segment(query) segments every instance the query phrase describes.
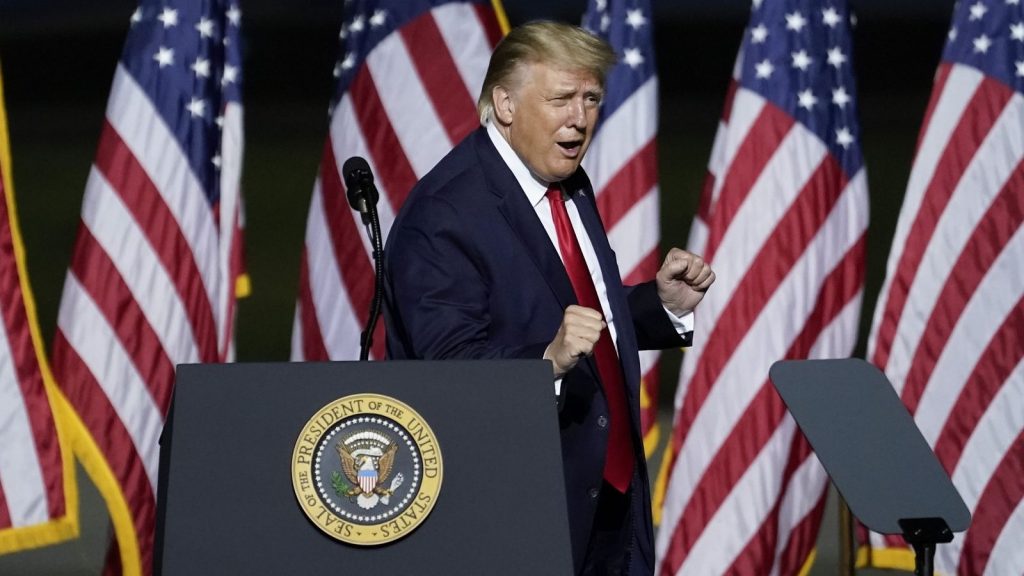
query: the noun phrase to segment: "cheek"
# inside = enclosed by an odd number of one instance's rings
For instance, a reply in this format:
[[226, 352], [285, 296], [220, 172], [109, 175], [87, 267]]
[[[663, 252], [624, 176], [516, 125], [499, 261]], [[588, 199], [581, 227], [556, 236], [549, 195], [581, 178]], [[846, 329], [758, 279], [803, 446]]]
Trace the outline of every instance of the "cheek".
[[569, 114], [567, 107], [558, 107], [552, 108], [545, 114], [544, 122], [548, 132], [553, 135], [559, 131], [568, 122]]

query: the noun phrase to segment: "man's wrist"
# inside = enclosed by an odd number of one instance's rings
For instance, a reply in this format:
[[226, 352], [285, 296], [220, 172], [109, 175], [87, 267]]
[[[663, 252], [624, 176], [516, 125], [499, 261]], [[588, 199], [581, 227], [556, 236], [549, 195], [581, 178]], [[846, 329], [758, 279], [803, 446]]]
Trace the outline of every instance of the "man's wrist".
[[693, 331], [695, 322], [694, 319], [694, 313], [692, 310], [684, 312], [681, 314], [676, 314], [663, 303], [662, 306], [676, 331], [680, 336]]

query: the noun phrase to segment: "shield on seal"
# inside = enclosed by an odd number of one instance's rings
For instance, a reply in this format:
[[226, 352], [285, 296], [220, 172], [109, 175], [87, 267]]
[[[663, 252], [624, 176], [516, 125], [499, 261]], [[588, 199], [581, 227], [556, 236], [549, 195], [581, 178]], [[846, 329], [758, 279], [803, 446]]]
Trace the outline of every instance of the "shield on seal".
[[360, 488], [367, 494], [371, 494], [374, 488], [376, 487], [378, 479], [378, 472], [373, 466], [371, 461], [368, 458], [358, 472], [358, 477]]

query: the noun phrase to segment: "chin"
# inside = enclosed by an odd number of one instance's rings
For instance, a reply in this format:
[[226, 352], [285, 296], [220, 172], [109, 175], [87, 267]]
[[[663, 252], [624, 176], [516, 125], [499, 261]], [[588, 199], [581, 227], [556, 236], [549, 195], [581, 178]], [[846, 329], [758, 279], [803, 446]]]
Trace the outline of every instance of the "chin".
[[579, 163], [574, 163], [568, 166], [562, 165], [551, 171], [555, 176], [555, 180], [561, 181], [568, 178], [574, 174], [577, 170], [579, 166]]

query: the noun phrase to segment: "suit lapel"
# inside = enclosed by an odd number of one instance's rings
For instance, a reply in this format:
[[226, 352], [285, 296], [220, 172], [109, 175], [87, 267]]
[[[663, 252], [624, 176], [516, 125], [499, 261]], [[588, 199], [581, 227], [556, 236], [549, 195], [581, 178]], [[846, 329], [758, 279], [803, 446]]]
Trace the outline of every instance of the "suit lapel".
[[526, 252], [539, 270], [563, 309], [577, 301], [563, 264], [551, 241], [518, 183], [494, 147], [485, 129], [479, 129], [475, 134], [478, 152], [491, 192], [499, 198], [498, 207], [522, 243]]
[[[476, 147], [491, 193], [498, 197], [498, 207], [522, 243], [527, 253], [543, 276], [562, 309], [578, 302], [560, 257], [517, 181], [494, 147], [485, 129], [481, 128], [475, 133]], [[632, 326], [632, 320], [613, 253], [593, 202], [584, 197], [590, 189], [588, 181], [582, 170], [564, 182], [564, 187], [576, 205], [601, 267], [612, 312], [619, 326]], [[636, 397], [638, 384], [629, 374], [640, 371], [636, 355], [623, 352], [637, 349], [632, 329], [618, 329], [618, 335], [620, 356], [626, 376], [627, 392]], [[582, 364], [586, 366], [594, 379], [600, 380], [592, 357], [588, 357]]]
[[576, 207], [598, 259], [602, 273], [609, 304], [617, 327], [618, 352], [626, 375], [627, 388], [632, 389], [635, 384], [629, 376], [632, 372], [633, 357], [628, 351], [638, 349], [632, 329], [632, 318], [614, 254], [609, 243], [590, 191], [589, 184], [585, 185], [578, 183], [574, 177], [566, 182], [566, 188]]

